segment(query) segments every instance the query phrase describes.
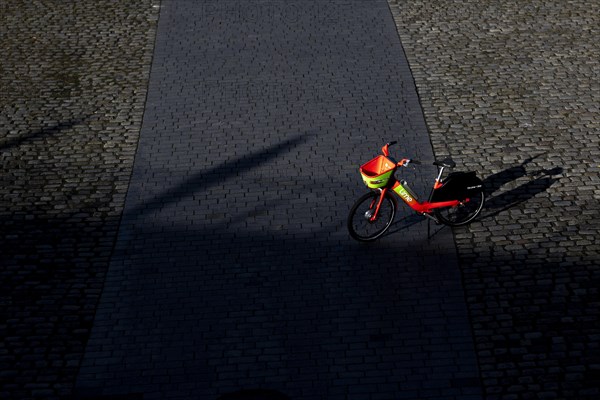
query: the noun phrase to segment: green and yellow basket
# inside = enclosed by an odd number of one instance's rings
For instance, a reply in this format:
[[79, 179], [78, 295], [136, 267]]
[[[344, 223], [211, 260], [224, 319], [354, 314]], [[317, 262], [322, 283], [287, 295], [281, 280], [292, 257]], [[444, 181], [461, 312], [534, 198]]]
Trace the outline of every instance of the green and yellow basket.
[[360, 167], [360, 172], [364, 182], [369, 188], [375, 189], [385, 187], [393, 175], [397, 167], [395, 162], [382, 155], [380, 155], [366, 163]]

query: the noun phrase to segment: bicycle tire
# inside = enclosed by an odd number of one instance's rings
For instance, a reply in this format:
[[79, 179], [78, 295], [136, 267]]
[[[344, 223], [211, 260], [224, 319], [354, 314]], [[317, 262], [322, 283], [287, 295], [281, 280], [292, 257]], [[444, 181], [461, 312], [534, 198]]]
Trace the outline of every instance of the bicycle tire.
[[483, 192], [481, 192], [471, 198], [469, 202], [461, 204], [457, 206], [434, 210], [435, 214], [439, 221], [448, 226], [460, 226], [468, 224], [476, 218], [482, 210], [485, 200], [485, 196]]
[[379, 200], [381, 193], [375, 192], [369, 192], [361, 197], [355, 202], [350, 211], [347, 222], [348, 231], [353, 239], [363, 242], [373, 241], [382, 236], [390, 227], [394, 219], [396, 211], [396, 203], [394, 198], [388, 193], [387, 193], [379, 211], [378, 217], [376, 221], [370, 221], [368, 213], [373, 212]]

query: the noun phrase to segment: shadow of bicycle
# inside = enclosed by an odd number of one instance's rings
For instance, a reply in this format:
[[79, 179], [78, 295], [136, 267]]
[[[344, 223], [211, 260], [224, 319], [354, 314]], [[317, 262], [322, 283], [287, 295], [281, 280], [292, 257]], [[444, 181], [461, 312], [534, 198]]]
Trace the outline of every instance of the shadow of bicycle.
[[423, 222], [425, 218], [415, 213], [411, 214], [402, 216], [399, 218], [397, 217], [386, 234], [386, 236], [395, 234], [399, 232], [405, 231], [418, 224]]
[[[542, 154], [529, 158], [519, 165], [512, 167], [490, 176], [484, 179], [484, 186], [486, 197], [486, 201], [482, 215], [478, 218], [479, 220], [493, 217], [504, 211], [515, 207], [525, 202], [546, 191], [560, 179], [560, 175], [564, 172], [563, 168], [557, 167], [550, 169], [541, 169], [528, 172], [526, 167], [535, 159], [543, 155]], [[524, 177], [528, 177], [530, 180], [513, 189], [501, 193], [501, 189], [508, 184]]]

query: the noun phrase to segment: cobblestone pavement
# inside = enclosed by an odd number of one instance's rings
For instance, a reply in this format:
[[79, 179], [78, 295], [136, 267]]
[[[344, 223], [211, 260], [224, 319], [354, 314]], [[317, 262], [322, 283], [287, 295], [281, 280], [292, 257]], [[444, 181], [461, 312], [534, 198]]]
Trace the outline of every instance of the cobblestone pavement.
[[[481, 389], [451, 230], [441, 230], [431, 242], [427, 238], [427, 223], [418, 218], [399, 219], [392, 233], [373, 246], [362, 246], [350, 239], [344, 223], [352, 202], [364, 191], [356, 166], [374, 156], [385, 140], [399, 139], [398, 152], [432, 162], [432, 150], [408, 66], [386, 1], [218, 1], [204, 3], [178, 0], [162, 2], [146, 111], [122, 223], [89, 343], [76, 384], [78, 398], [102, 395], [150, 399], [283, 398], [304, 399], [480, 399]], [[424, 167], [421, 174], [409, 173], [418, 192], [432, 183], [434, 167]], [[263, 398], [251, 389], [263, 389]]]
[[490, 197], [482, 218], [467, 228], [455, 230], [465, 287], [485, 392], [488, 399], [600, 399], [600, 305], [599, 300], [600, 266], [600, 109], [600, 3], [584, 1], [389, 1], [415, 79], [436, 155], [451, 155], [461, 164], [477, 170], [485, 177]]
[[[578, 1], [389, 1], [414, 76], [436, 156], [452, 155], [458, 163], [485, 175], [490, 198], [480, 222], [454, 231], [476, 351], [471, 340], [452, 236], [444, 229], [427, 243], [425, 223], [410, 219], [401, 220], [390, 235], [374, 246], [362, 247], [349, 243], [342, 224], [351, 200], [362, 192], [355, 167], [388, 138], [402, 138], [405, 152], [429, 162], [433, 158], [421, 112], [390, 16], [380, 1], [214, 2], [164, 1], [162, 36], [135, 170], [116, 251], [106, 276], [130, 179], [142, 119], [158, 8], [157, 1], [0, 2], [0, 156], [2, 161], [0, 203], [0, 399], [58, 398], [70, 395], [106, 277], [106, 288], [79, 380], [78, 398], [97, 395], [102, 384], [131, 398], [188, 397], [220, 394], [260, 385], [296, 398], [479, 398], [480, 380], [487, 399], [597, 399], [600, 395], [598, 239], [600, 199], [598, 3]], [[194, 42], [191, 34], [205, 22], [210, 33]], [[419, 175], [407, 176], [422, 193], [427, 184]], [[263, 398], [287, 398], [265, 389]]]
[[0, 5], [0, 180], [0, 399], [58, 398], [70, 393], [89, 334], [116, 235], [130, 176], [142, 118], [158, 11], [151, 1], [134, 0], [118, 3], [106, 0], [82, 1], [29, 1], [1, 0]]

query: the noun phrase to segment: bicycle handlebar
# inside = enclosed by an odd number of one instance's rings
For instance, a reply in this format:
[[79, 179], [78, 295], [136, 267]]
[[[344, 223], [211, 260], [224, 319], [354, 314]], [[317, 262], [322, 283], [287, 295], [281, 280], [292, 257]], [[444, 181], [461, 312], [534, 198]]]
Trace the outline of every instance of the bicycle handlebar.
[[410, 164], [414, 164], [418, 165], [422, 164], [421, 162], [417, 160], [407, 159], [403, 159], [395, 165], [398, 165], [396, 166], [406, 167]]

